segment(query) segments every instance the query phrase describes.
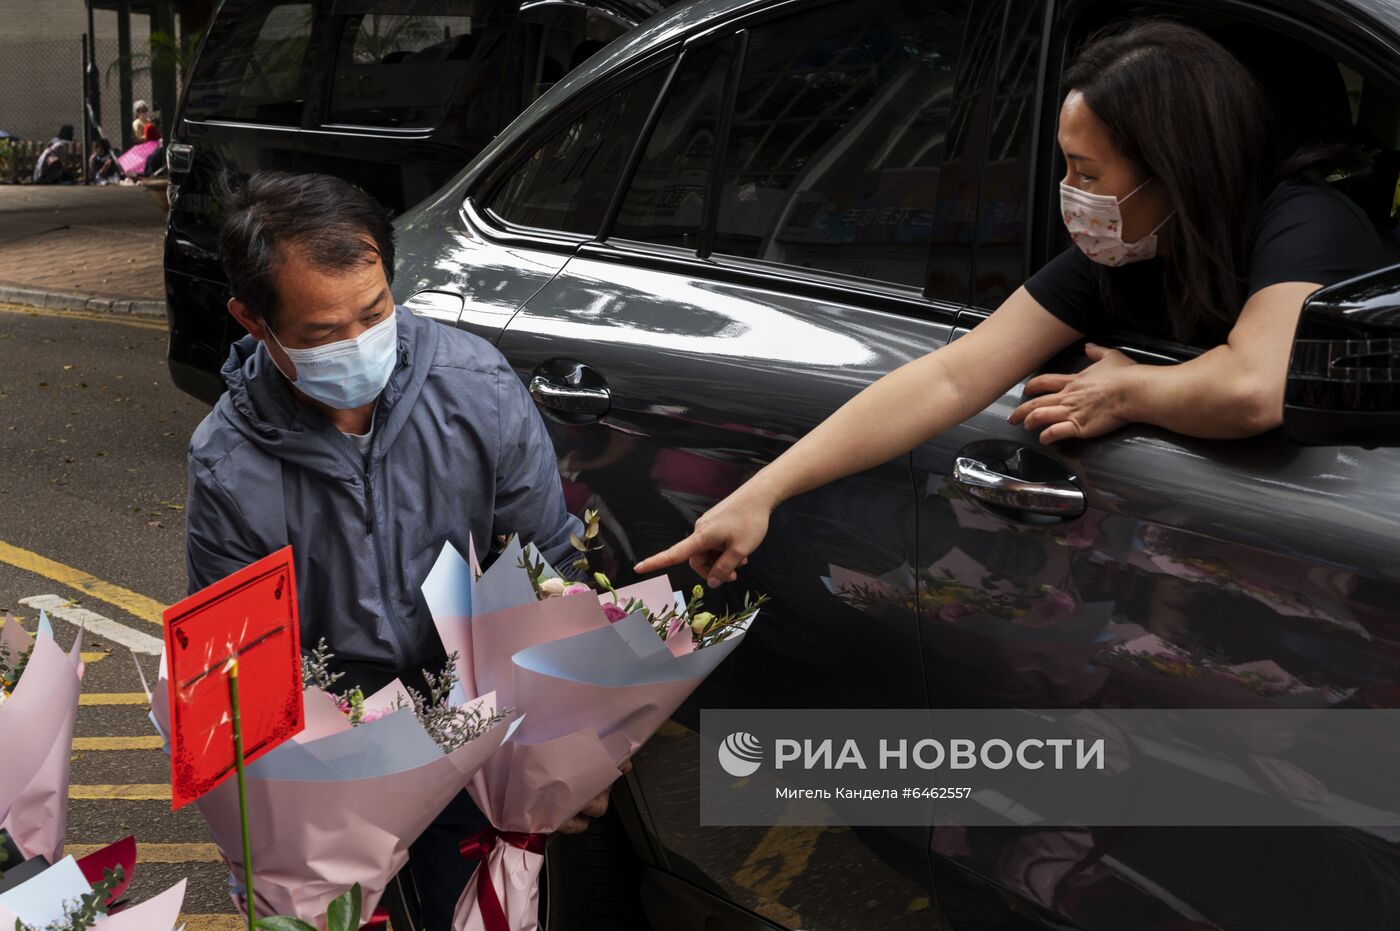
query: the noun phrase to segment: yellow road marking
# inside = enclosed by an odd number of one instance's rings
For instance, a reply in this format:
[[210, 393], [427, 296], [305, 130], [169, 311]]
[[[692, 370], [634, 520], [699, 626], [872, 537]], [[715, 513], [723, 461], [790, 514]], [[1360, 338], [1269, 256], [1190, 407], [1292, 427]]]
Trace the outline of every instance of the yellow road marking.
[[97, 651], [91, 652], [84, 651], [79, 653], [81, 661], [85, 664], [90, 664], [102, 661], [110, 655], [109, 653]]
[[764, 835], [733, 879], [738, 884], [753, 891], [767, 901], [758, 906], [757, 911], [791, 926], [801, 926], [800, 915], [780, 903], [780, 899], [794, 880], [806, 869], [823, 829], [819, 827], [771, 827]]
[[166, 606], [155, 600], [122, 587], [99, 579], [91, 575], [38, 554], [0, 541], [0, 561], [68, 586], [121, 609], [131, 615], [158, 625], [163, 625], [162, 616]]
[[31, 307], [26, 305], [18, 305], [10, 303], [0, 303], [0, 312], [36, 316], [67, 318], [115, 324], [146, 329], [167, 330], [166, 320], [159, 317], [130, 316], [126, 315]]
[[138, 692], [130, 693], [87, 693], [79, 695], [79, 706], [143, 705], [148, 704], [148, 699], [145, 693]]
[[68, 798], [72, 799], [93, 800], [170, 800], [172, 796], [171, 787], [167, 784], [133, 784], [131, 785], [70, 785]]
[[147, 736], [103, 737], [75, 737], [73, 741], [73, 750], [96, 751], [159, 750], [163, 748], [163, 741], [157, 734]]
[[243, 931], [247, 927], [246, 920], [237, 914], [217, 915], [199, 915], [181, 914], [180, 919], [184, 924], [185, 931]]
[[[140, 863], [153, 863], [174, 864], [196, 862], [220, 862], [221, 858], [215, 844], [203, 843], [177, 844], [153, 844], [138, 841], [138, 859]], [[67, 844], [64, 853], [79, 859], [105, 847], [106, 845]]]

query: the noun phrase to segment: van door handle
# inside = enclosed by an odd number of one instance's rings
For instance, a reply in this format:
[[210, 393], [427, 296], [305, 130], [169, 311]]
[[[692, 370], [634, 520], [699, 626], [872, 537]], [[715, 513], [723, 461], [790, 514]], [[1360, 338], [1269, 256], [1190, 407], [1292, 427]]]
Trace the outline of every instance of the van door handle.
[[976, 459], [959, 456], [955, 461], [952, 477], [954, 484], [971, 497], [992, 506], [1036, 514], [1068, 518], [1077, 517], [1086, 510], [1084, 493], [1073, 480], [1055, 481], [1029, 481], [995, 471]]

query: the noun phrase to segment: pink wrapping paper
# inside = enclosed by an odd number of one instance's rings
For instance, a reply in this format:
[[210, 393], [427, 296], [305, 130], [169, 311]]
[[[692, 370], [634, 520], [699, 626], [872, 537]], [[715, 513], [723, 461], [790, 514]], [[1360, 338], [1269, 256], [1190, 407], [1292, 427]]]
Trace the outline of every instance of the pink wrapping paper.
[[[0, 827], [7, 830], [26, 857], [44, 856], [50, 863], [61, 859], [66, 829], [67, 803], [72, 742], [82, 675], [81, 636], [77, 637], [70, 653], [66, 654], [47, 632], [34, 640], [12, 619], [7, 619], [2, 648], [13, 658], [31, 644], [35, 646], [27, 667], [12, 696], [0, 708], [0, 748], [4, 748], [4, 762], [0, 769]], [[41, 630], [47, 627], [47, 619], [42, 619]]]
[[[552, 833], [619, 777], [617, 748], [608, 748], [594, 733], [587, 731], [528, 746], [512, 740], [479, 770], [468, 789], [478, 806], [498, 830], [526, 833]], [[512, 931], [538, 931], [538, 878], [544, 857], [498, 842], [485, 863], [478, 867], [460, 899], [453, 917], [453, 931], [487, 931], [480, 910], [478, 889], [483, 869], [488, 872]]]
[[[259, 777], [258, 772], [273, 764], [281, 748], [251, 766], [246, 776], [257, 915], [291, 915], [320, 926], [329, 903], [358, 882], [363, 890], [363, 914], [372, 914], [389, 882], [407, 862], [409, 847], [509, 734], [513, 725], [506, 719], [466, 747], [421, 766], [376, 777], [333, 780], [309, 776], [305, 779]], [[196, 802], [232, 875], [241, 882], [244, 869], [236, 782], [230, 779]], [[326, 694], [309, 688], [304, 695], [307, 729], [291, 742], [312, 749], [318, 740], [343, 734], [353, 728]], [[395, 682], [366, 702], [379, 708], [401, 687]], [[478, 700], [488, 714], [497, 708], [493, 695]], [[246, 913], [247, 901], [235, 896], [235, 904]], [[163, 709], [157, 708], [157, 722], [166, 727]], [[412, 715], [407, 708], [393, 714]]]
[[[447, 547], [423, 589], [446, 649], [470, 658], [469, 687], [494, 689], [502, 701], [524, 712], [515, 734], [475, 775], [468, 790], [497, 833], [552, 834], [620, 776], [619, 767], [662, 725], [738, 640], [694, 653], [689, 632], [663, 643], [643, 618], [635, 615], [610, 625], [600, 606], [613, 595], [592, 598], [585, 593], [536, 601], [527, 583], [523, 589], [500, 578], [518, 558], [509, 548], [481, 580], [453, 550]], [[488, 890], [482, 880], [487, 874], [512, 931], [535, 931], [538, 927], [538, 879], [543, 856], [498, 840], [460, 898], [454, 916], [453, 931], [489, 931], [479, 903]], [[623, 680], [604, 684], [520, 666], [519, 655], [552, 645], [566, 651], [591, 636], [590, 664], [616, 670]], [[676, 603], [669, 581], [662, 576], [619, 590], [618, 601], [639, 598], [652, 612], [661, 613]], [[496, 605], [497, 610], [472, 614], [472, 603]], [[502, 607], [513, 596], [517, 603]]]

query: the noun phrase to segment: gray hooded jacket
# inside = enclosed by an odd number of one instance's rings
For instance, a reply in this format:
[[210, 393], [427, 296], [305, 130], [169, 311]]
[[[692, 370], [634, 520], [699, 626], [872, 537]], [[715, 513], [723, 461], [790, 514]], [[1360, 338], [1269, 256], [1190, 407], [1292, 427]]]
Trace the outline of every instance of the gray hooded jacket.
[[228, 390], [193, 434], [188, 454], [187, 563], [190, 591], [195, 591], [288, 544], [293, 546], [303, 645], [309, 649], [324, 637], [351, 682], [369, 688], [441, 663], [441, 646], [419, 590], [446, 540], [466, 555], [469, 535], [484, 556], [495, 536], [512, 532], [536, 543], [553, 565], [568, 563], [570, 532], [581, 532], [581, 522], [567, 514], [552, 442], [526, 390], [501, 354], [487, 341], [398, 309], [398, 363], [377, 405], [370, 449], [366, 456], [319, 411], [300, 404], [262, 346], [250, 336], [236, 342], [222, 371]]

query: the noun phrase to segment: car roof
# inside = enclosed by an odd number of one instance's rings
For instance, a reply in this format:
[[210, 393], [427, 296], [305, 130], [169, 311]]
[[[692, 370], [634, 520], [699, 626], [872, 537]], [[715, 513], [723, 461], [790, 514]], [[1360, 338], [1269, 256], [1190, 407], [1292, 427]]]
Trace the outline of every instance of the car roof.
[[[491, 163], [498, 152], [508, 147], [536, 123], [537, 116], [553, 109], [556, 104], [615, 68], [705, 30], [707, 26], [730, 16], [785, 4], [793, 0], [688, 0], [671, 7], [644, 21], [639, 26], [615, 40], [552, 86], [509, 124], [455, 177], [409, 213], [416, 215], [441, 209], [455, 210], [461, 206], [462, 193]], [[1330, 15], [1363, 22], [1378, 28], [1386, 44], [1394, 45], [1400, 37], [1400, 0], [1276, 0], [1297, 13], [1331, 11]]]

